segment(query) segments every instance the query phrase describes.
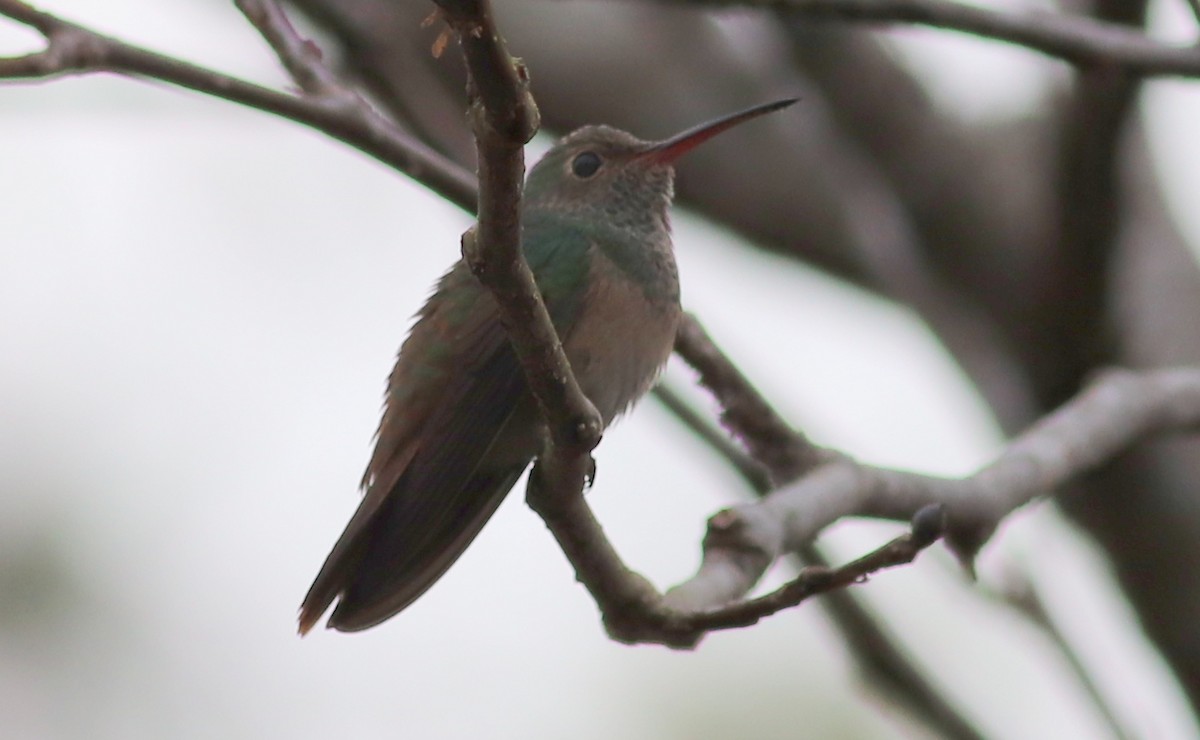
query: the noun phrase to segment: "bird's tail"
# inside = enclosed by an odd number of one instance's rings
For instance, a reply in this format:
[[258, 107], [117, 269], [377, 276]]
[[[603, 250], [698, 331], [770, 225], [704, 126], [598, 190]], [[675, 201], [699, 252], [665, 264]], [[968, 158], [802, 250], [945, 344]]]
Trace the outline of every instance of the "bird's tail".
[[526, 463], [499, 471], [479, 471], [469, 477], [459, 491], [433, 499], [404, 490], [408, 476], [402, 476], [395, 489], [380, 502], [367, 495], [321, 569], [302, 604], [299, 617], [299, 634], [307, 634], [336, 598], [338, 602], [328, 622], [328, 627], [342, 631], [359, 631], [380, 623], [404, 609], [434, 584], [468, 547], [523, 472]]

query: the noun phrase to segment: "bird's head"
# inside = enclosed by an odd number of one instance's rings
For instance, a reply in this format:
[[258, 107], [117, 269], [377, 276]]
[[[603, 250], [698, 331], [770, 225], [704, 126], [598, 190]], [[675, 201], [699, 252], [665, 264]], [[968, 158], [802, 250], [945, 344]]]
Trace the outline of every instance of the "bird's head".
[[793, 98], [751, 108], [698, 126], [662, 141], [645, 141], [621, 130], [606, 126], [585, 126], [564, 137], [531, 169], [525, 188], [526, 209], [543, 209], [605, 221], [617, 227], [641, 229], [666, 224], [666, 210], [673, 196], [674, 161], [707, 140], [741, 123], [793, 104]]

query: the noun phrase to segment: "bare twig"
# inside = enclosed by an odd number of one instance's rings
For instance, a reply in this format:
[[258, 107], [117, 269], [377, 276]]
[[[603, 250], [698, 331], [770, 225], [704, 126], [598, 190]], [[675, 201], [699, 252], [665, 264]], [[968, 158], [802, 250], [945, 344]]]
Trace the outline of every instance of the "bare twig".
[[465, 210], [475, 208], [476, 182], [469, 172], [403, 131], [352, 93], [337, 96], [333, 104], [328, 96], [316, 97], [283, 93], [113, 39], [33, 8], [20, 0], [0, 0], [0, 14], [38, 30], [49, 42], [45, 50], [18, 57], [0, 59], [0, 79], [49, 79], [64, 75], [106, 71], [161, 81], [268, 112], [311, 127], [367, 154], [404, 173]]
[[[776, 590], [757, 598], [733, 601], [724, 606], [689, 610], [656, 607], [642, 624], [628, 626], [645, 633], [624, 633], [616, 637], [638, 642], [659, 642], [674, 647], [692, 647], [705, 634], [713, 631], [751, 626], [766, 617], [796, 606], [813, 596], [865, 582], [869, 576], [881, 570], [909, 563], [923, 550], [935, 542], [942, 535], [943, 513], [941, 506], [931, 506], [919, 511], [913, 519], [911, 532], [900, 536], [861, 558], [839, 567], [810, 566], [802, 569], [796, 578]], [[726, 523], [735, 528], [743, 524], [735, 519], [723, 522], [721, 513], [711, 520], [708, 538], [721, 531]]]
[[997, 11], [946, 0], [674, 0], [694, 6], [767, 8], [814, 18], [869, 23], [922, 25], [967, 33], [1019, 45], [1078, 66], [1119, 67], [1138, 76], [1200, 77], [1200, 50], [1192, 46], [1176, 46], [1157, 41], [1142, 33], [1123, 26], [1086, 17], [1039, 11], [1013, 12]]
[[[236, 6], [255, 27], [271, 47], [292, 78], [304, 92], [314, 96], [322, 96], [359, 98], [342, 85], [334, 73], [324, 64], [320, 50], [312, 41], [301, 37], [276, 0], [235, 0]], [[353, 105], [359, 101], [350, 101]]]
[[[959, 740], [981, 740], [984, 736], [951, 702], [945, 692], [933, 684], [887, 627], [851, 589], [827, 593], [818, 604], [828, 612], [829, 619], [845, 642], [866, 682], [901, 708], [908, 710], [944, 737]], [[815, 544], [799, 551], [802, 560], [814, 564], [823, 564], [824, 560]]]
[[713, 343], [697, 320], [689, 314], [683, 317], [676, 339], [675, 352], [700, 374], [700, 383], [711, 391], [720, 403], [722, 424], [745, 444], [753, 457], [768, 468], [776, 483], [795, 479], [820, 463], [825, 457], [823, 451], [780, 418], [733, 364]]
[[1049, 495], [1066, 482], [1099, 467], [1124, 450], [1154, 434], [1200, 429], [1200, 368], [1182, 368], [1143, 372], [1109, 370], [1077, 397], [1012, 441], [995, 461], [967, 479], [949, 479], [871, 467], [843, 457], [823, 465], [801, 480], [774, 492], [762, 500], [734, 507], [714, 517], [720, 525], [711, 545], [706, 541], [703, 563], [695, 577], [668, 592], [667, 603], [695, 608], [726, 603], [735, 595], [747, 593], [777, 556], [804, 548], [826, 526], [848, 515], [904, 520], [928, 505], [944, 504], [947, 514], [945, 540], [967, 568], [1003, 517], [1037, 497]]
[[[836, 590], [825, 593], [819, 605], [829, 613], [831, 623], [841, 636], [867, 680], [881, 692], [925, 722], [943, 737], [961, 740], [975, 740], [984, 737], [926, 676], [853, 590]], [[792, 468], [792, 455], [771, 456], [796, 474], [790, 479], [788, 469], [771, 472], [732, 443], [729, 438], [661, 383], [655, 390], [656, 397], [675, 413], [676, 417], [740, 473], [753, 491], [760, 497], [771, 491], [772, 481], [789, 482], [804, 472], [800, 467]], [[728, 360], [716, 360], [724, 355], [703, 333], [692, 332], [688, 339], [689, 357], [708, 358], [706, 365], [733, 367]], [[768, 437], [753, 446], [760, 450], [772, 450], [779, 438], [777, 430], [788, 426], [765, 402], [759, 411], [771, 424], [756, 423], [753, 428], [770, 430]], [[725, 382], [719, 386], [726, 399], [758, 395], [745, 379], [724, 374]], [[801, 568], [807, 565], [828, 568], [826, 559], [815, 543], [798, 550], [796, 560]], [[752, 434], [752, 427], [735, 430], [744, 441]]]
[[756, 494], [765, 495], [773, 486], [771, 473], [767, 467], [745, 452], [719, 428], [709, 423], [705, 417], [695, 409], [675, 390], [668, 384], [664, 382], [656, 386], [652, 392], [656, 399], [664, 406], [683, 424], [736, 470]]
[[1006, 571], [997, 590], [983, 589], [985, 593], [1012, 609], [1030, 622], [1036, 628], [1042, 631], [1048, 640], [1055, 646], [1074, 674], [1079, 684], [1087, 693], [1097, 711], [1107, 724], [1112, 736], [1121, 740], [1133, 737], [1126, 729], [1121, 719], [1105, 697], [1104, 693], [1092, 673], [1085, 664], [1082, 656], [1049, 613], [1041, 594], [1027, 574], [1014, 567]]

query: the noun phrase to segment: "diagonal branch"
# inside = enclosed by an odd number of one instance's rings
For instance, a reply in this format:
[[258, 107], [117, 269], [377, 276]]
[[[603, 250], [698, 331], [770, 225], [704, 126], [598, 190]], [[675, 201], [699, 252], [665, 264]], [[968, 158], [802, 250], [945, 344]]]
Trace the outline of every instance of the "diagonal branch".
[[292, 78], [305, 93], [316, 97], [345, 98], [353, 106], [362, 100], [342, 85], [336, 75], [324, 64], [320, 50], [315, 43], [302, 37], [297, 31], [276, 0], [234, 0], [236, 6], [258, 31], [271, 47]]
[[818, 465], [827, 455], [782, 419], [733, 364], [715, 345], [694, 316], [688, 314], [683, 317], [677, 334], [675, 352], [698, 372], [700, 383], [711, 391], [721, 404], [721, 421], [747, 448], [751, 455], [769, 470], [776, 484], [797, 478]]
[[1106, 699], [1102, 685], [1084, 661], [1084, 657], [1056, 619], [1051, 616], [1041, 591], [1025, 571], [1012, 567], [1005, 571], [997, 587], [980, 589], [983, 593], [1025, 618], [1032, 626], [1041, 631], [1062, 657], [1090, 699], [1092, 704], [1110, 729], [1113, 738], [1137, 738], [1137, 732], [1129, 732], [1114, 706]]
[[[942, 506], [930, 506], [921, 510], [912, 518], [912, 530], [858, 559], [839, 567], [811, 566], [802, 569], [795, 578], [774, 591], [756, 598], [733, 600], [722, 605], [678, 610], [671, 605], [670, 595], [641, 614], [622, 615], [604, 614], [611, 633], [617, 624], [621, 629], [613, 637], [624, 642], [654, 642], [677, 648], [693, 648], [705, 634], [714, 631], [752, 626], [764, 618], [799, 605], [812, 597], [866, 582], [871, 575], [885, 569], [911, 563], [919, 553], [940, 539], [944, 519]], [[728, 523], [732, 535], [744, 522], [735, 518], [725, 519], [720, 512], [711, 520], [705, 546], [719, 539]], [[705, 576], [718, 581], [723, 575], [719, 569], [711, 568]], [[617, 622], [620, 616], [633, 617], [627, 622]], [[741, 553], [753, 559], [753, 553]]]
[[694, 408], [669, 383], [661, 382], [651, 391], [655, 398], [672, 413], [674, 417], [709, 446], [712, 451], [722, 458], [739, 473], [748, 486], [758, 495], [764, 495], [772, 489], [773, 474], [767, 467], [745, 451], [721, 429], [710, 423], [706, 417]]
[[777, 490], [761, 500], [733, 507], [712, 517], [701, 568], [693, 578], [667, 593], [668, 604], [694, 609], [722, 604], [748, 593], [776, 557], [805, 548], [822, 529], [845, 516], [865, 516], [903, 521], [931, 504], [945, 506], [947, 521], [944, 535], [947, 543], [967, 568], [1003, 518], [1016, 509], [1109, 462], [1119, 454], [1154, 434], [1200, 431], [1200, 368], [1180, 368], [1142, 372], [1112, 370], [1096, 379], [1089, 388], [1013, 440], [994, 462], [964, 479], [948, 479], [868, 466], [843, 457], [823, 465], [803, 479]]
[[475, 208], [476, 181], [469, 172], [405, 132], [348, 89], [340, 88], [336, 95], [290, 95], [126, 43], [38, 10], [19, 0], [0, 0], [0, 14], [40, 31], [48, 42], [45, 50], [18, 57], [0, 58], [0, 79], [50, 79], [70, 74], [115, 72], [134, 77], [165, 82], [270, 113], [306, 125], [359, 150], [404, 173], [465, 210]]
[[[828, 458], [830, 453], [816, 448], [796, 432], [792, 441], [785, 441], [788, 424], [771, 408], [710, 339], [693, 317], [688, 316], [675, 350], [701, 373], [701, 381], [716, 397], [723, 407], [755, 405], [758, 415], [750, 425], [742, 425], [738, 414], [722, 414], [729, 431], [764, 458], [780, 466], [773, 470], [748, 455], [662, 384], [654, 390], [657, 398], [676, 413], [676, 417], [738, 471], [759, 498], [771, 492], [773, 479], [781, 484], [791, 482], [811, 468], [794, 462], [806, 458], [815, 463]], [[984, 737], [925, 676], [883, 624], [852, 590], [838, 590], [826, 593], [820, 605], [829, 613], [832, 626], [839, 632], [866, 678], [944, 737], [967, 740]], [[829, 566], [815, 543], [796, 552], [799, 565]], [[768, 451], [787, 448], [811, 450], [803, 455], [772, 454]], [[668, 598], [682, 601], [678, 587], [669, 592]], [[767, 430], [762, 438], [754, 430]]]

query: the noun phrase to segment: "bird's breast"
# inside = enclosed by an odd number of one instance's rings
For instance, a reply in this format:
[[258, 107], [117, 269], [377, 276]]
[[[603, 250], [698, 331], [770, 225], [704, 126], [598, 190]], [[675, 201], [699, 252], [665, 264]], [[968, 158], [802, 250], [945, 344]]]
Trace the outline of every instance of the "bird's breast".
[[607, 425], [650, 388], [671, 353], [680, 316], [677, 279], [673, 264], [656, 278], [673, 284], [646, 286], [616, 266], [602, 250], [595, 250], [592, 256], [585, 292], [578, 317], [564, 341], [564, 348], [583, 391], [594, 404]]

